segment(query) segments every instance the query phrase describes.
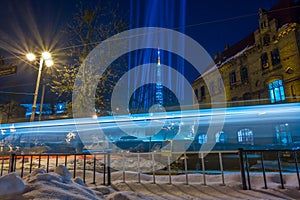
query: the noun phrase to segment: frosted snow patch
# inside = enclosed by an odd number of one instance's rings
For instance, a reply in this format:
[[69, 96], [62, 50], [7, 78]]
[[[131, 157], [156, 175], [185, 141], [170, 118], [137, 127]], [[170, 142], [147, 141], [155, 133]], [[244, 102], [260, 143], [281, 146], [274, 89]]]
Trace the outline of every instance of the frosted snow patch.
[[0, 195], [7, 195], [21, 193], [26, 189], [26, 185], [25, 184], [21, 178], [20, 176], [15, 173], [11, 173], [4, 176], [0, 177]]

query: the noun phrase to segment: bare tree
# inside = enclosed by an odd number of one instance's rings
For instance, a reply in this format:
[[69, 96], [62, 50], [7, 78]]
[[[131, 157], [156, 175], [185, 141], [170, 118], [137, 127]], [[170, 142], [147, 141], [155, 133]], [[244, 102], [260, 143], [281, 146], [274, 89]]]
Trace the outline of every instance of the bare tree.
[[[101, 42], [109, 37], [127, 29], [128, 25], [124, 19], [125, 14], [119, 13], [119, 5], [112, 5], [106, 2], [100, 1], [99, 5], [95, 6], [84, 5], [82, 4], [78, 5], [78, 11], [74, 14], [72, 22], [67, 27], [66, 33], [68, 38], [70, 48], [66, 48], [66, 53], [72, 60], [72, 64], [63, 65], [59, 67], [55, 73], [53, 73], [52, 81], [50, 85], [53, 92], [54, 92], [65, 101], [69, 102], [69, 108], [72, 108], [71, 96], [75, 79], [78, 72], [79, 67], [93, 48]], [[111, 92], [112, 91], [116, 81], [127, 68], [125, 61], [123, 60], [109, 67], [102, 76], [94, 75], [99, 79], [95, 100], [97, 109], [102, 115], [104, 110], [109, 110], [109, 100]], [[86, 93], [88, 88], [82, 88], [82, 96]], [[88, 78], [82, 77], [83, 79], [88, 81]], [[86, 103], [82, 102], [83, 106]]]

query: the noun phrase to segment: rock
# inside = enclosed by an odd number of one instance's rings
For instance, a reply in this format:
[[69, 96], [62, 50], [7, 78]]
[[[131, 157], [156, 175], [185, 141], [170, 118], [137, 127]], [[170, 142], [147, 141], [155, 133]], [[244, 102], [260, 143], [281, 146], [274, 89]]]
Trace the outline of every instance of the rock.
[[68, 169], [64, 166], [63, 165], [59, 165], [59, 167], [58, 165], [54, 171], [56, 173], [60, 175], [66, 179], [71, 180], [72, 175], [71, 174]]
[[0, 177], [0, 195], [8, 195], [22, 193], [26, 188], [26, 186], [20, 176], [15, 173], [11, 173], [4, 176]]

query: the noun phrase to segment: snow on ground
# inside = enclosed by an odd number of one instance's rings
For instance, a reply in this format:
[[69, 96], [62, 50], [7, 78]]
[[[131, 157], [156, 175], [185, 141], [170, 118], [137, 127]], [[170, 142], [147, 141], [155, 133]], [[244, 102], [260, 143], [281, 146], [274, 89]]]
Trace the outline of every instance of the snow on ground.
[[152, 175], [140, 174], [141, 183], [137, 183], [138, 179], [138, 173], [126, 171], [124, 184], [123, 179], [123, 172], [116, 172], [112, 173], [112, 186], [110, 187], [99, 184], [92, 184], [91, 173], [87, 173], [86, 185], [81, 178], [72, 179], [72, 172], [63, 166], [59, 166], [52, 172], [47, 173], [42, 169], [36, 169], [31, 173], [21, 179], [17, 173], [13, 173], [0, 177], [0, 199], [6, 200], [25, 199], [70, 199], [74, 200], [97, 199], [121, 200], [134, 199], [170, 200], [195, 199], [250, 199], [300, 199], [300, 190], [298, 190], [298, 182], [296, 173], [287, 173], [283, 175], [285, 186], [286, 189], [280, 189], [280, 181], [278, 173], [268, 173], [267, 180], [269, 189], [264, 189], [263, 179], [261, 173], [251, 173], [251, 182], [252, 190], [242, 190], [240, 177], [240, 173], [225, 173], [224, 177], [225, 185], [222, 184], [222, 178], [219, 174], [215, 175], [206, 175], [205, 179], [208, 185], [204, 185], [204, 179], [203, 174], [191, 174], [187, 176], [185, 174], [170, 177], [172, 184], [169, 184], [169, 176], [155, 176], [155, 183]]

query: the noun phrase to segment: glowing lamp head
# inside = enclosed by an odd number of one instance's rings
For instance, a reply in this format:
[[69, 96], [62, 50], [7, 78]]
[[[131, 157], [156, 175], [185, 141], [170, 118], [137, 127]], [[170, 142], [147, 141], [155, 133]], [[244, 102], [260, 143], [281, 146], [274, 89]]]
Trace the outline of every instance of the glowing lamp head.
[[43, 52], [42, 55], [43, 59], [47, 60], [51, 58], [51, 54], [48, 52]]
[[49, 59], [47, 60], [45, 60], [45, 64], [48, 68], [49, 67], [53, 66], [54, 63], [53, 60]]
[[26, 57], [29, 61], [33, 61], [37, 58], [36, 57], [33, 53], [28, 53], [26, 56]]

